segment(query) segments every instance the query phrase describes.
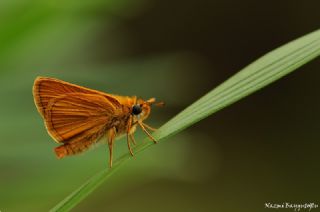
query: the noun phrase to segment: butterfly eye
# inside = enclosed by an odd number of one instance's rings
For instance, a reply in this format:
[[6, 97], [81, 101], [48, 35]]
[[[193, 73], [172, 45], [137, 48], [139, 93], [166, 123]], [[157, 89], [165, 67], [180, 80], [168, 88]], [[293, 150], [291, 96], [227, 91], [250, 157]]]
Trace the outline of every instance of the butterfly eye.
[[142, 109], [140, 105], [134, 105], [132, 108], [132, 114], [135, 115], [139, 115], [142, 111]]

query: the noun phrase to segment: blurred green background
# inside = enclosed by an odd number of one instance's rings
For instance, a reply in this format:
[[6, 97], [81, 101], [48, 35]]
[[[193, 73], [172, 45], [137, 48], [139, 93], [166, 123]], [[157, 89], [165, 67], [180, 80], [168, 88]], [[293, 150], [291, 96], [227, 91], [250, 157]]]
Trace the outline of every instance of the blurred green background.
[[[2, 97], [0, 107], [0, 145], [0, 211], [47, 211], [96, 173], [107, 166], [108, 159], [107, 146], [101, 146], [80, 156], [57, 160], [52, 149], [57, 146], [48, 135], [33, 102], [32, 91], [33, 81], [37, 75], [54, 77], [99, 90], [122, 95], [137, 95], [144, 98], [155, 97], [168, 103], [165, 108], [155, 108], [147, 123], [156, 126], [160, 126], [180, 111], [246, 65], [271, 50], [291, 40], [317, 29], [320, 22], [319, 1], [274, 1], [263, 2], [250, 0], [236, 1], [211, 1], [109, 0], [76, 1], [0, 0], [0, 92]], [[319, 159], [320, 79], [320, 62], [318, 58], [283, 79], [189, 128], [161, 144], [154, 146], [131, 160], [97, 190], [73, 210], [77, 211], [262, 211], [266, 202], [319, 203], [320, 175]], [[124, 139], [116, 143], [115, 151], [116, 157], [128, 152]], [[145, 136], [139, 131], [135, 137], [141, 142]]]

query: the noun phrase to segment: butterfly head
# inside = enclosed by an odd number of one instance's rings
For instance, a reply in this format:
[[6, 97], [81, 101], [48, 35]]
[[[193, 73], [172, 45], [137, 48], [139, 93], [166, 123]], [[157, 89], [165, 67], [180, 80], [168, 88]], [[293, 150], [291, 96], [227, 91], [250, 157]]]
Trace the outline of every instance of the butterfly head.
[[151, 110], [151, 106], [153, 105], [158, 106], [162, 106], [165, 104], [162, 102], [157, 102], [156, 103], [155, 98], [152, 98], [146, 101], [142, 99], [138, 99], [136, 103], [132, 107], [131, 114], [137, 118], [138, 119], [142, 121], [146, 119], [150, 114]]

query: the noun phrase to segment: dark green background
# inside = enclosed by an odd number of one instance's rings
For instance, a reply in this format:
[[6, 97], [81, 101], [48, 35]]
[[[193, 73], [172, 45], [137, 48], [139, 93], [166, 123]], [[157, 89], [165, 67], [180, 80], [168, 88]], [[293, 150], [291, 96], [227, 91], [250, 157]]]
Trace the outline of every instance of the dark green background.
[[[121, 95], [137, 95], [144, 98], [155, 97], [168, 103], [165, 108], [156, 108], [147, 122], [155, 126], [160, 126], [180, 111], [243, 67], [269, 51], [291, 40], [317, 29], [320, 22], [319, 1], [177, 1], [143, 0], [39, 1], [1, 0], [0, 5], [0, 146], [0, 210], [4, 212], [11, 211], [47, 211], [78, 187], [90, 177], [107, 166], [107, 146], [103, 145], [80, 156], [57, 160], [52, 150], [56, 145], [48, 135], [33, 103], [32, 88], [33, 81], [37, 75], [56, 77], [77, 84]], [[263, 211], [265, 202], [320, 203], [319, 130], [320, 111], [319, 106], [319, 72], [320, 62], [318, 58], [285, 78], [204, 120], [162, 143], [152, 147], [129, 162], [91, 195], [76, 207], [74, 211], [244, 211]], [[126, 142], [122, 139], [116, 143], [116, 156], [127, 153]], [[139, 131], [135, 137], [141, 142], [145, 136]]]

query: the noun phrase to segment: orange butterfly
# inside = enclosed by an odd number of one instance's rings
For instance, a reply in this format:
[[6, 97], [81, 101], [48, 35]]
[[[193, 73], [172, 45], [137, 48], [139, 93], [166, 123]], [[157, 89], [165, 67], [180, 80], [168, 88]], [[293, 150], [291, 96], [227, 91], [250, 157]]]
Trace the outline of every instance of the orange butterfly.
[[162, 106], [163, 102], [155, 103], [155, 97], [145, 101], [135, 96], [130, 97], [124, 96], [113, 95], [80, 86], [52, 78], [44, 77], [37, 77], [34, 82], [33, 91], [34, 100], [37, 108], [44, 120], [49, 135], [58, 143], [64, 143], [60, 146], [55, 148], [55, 152], [58, 158], [76, 154], [83, 152], [105, 135], [107, 137], [109, 149], [109, 164], [112, 168], [113, 146], [116, 136], [127, 134], [127, 143], [131, 156], [133, 153], [131, 143], [135, 144], [135, 140], [133, 135], [136, 129], [136, 125], [140, 127], [154, 143], [158, 143], [150, 134], [147, 129], [154, 131], [155, 129], [142, 122], [149, 117], [151, 110], [151, 105], [154, 104], [158, 106]]

